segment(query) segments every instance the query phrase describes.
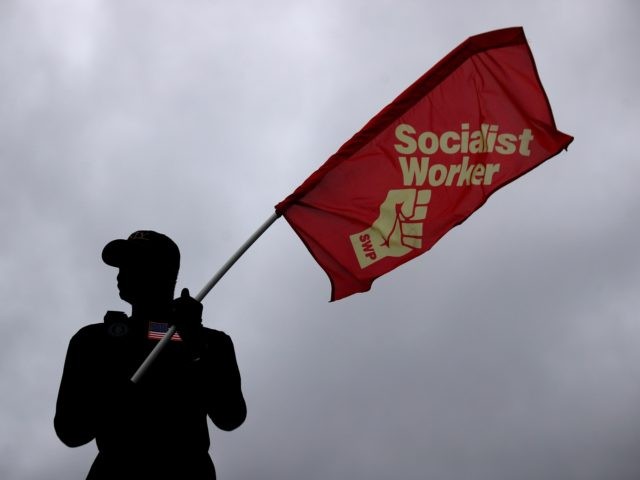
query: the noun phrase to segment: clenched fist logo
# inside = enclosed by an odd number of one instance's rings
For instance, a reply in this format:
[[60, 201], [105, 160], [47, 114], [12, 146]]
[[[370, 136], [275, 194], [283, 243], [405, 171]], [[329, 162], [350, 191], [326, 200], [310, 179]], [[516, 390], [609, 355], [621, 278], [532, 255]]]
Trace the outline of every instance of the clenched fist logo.
[[399, 189], [389, 191], [386, 198], [380, 207], [380, 212], [378, 217], [369, 229], [349, 236], [361, 268], [365, 268], [385, 257], [402, 257], [413, 250], [422, 248], [423, 224], [427, 214], [427, 205], [431, 198], [431, 190]]

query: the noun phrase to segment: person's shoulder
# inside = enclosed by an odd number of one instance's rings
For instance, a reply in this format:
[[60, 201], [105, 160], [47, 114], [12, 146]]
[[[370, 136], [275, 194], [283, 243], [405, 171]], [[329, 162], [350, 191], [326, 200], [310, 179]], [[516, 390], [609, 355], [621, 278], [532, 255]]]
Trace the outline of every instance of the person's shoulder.
[[89, 324], [82, 327], [75, 333], [71, 339], [72, 342], [79, 342], [83, 343], [103, 338], [106, 332], [105, 325], [104, 323], [96, 323], [92, 324]]
[[231, 344], [232, 342], [231, 338], [229, 335], [222, 331], [206, 327], [203, 327], [206, 337], [209, 342], [226, 343]]

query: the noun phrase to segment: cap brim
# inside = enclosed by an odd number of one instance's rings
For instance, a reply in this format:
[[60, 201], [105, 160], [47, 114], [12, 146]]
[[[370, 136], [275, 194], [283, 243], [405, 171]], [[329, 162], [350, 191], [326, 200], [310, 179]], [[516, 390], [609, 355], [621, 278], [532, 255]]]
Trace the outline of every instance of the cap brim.
[[110, 242], [105, 246], [102, 252], [102, 258], [105, 263], [110, 266], [119, 267], [123, 265], [128, 257], [129, 246], [127, 241], [123, 239], [118, 239]]

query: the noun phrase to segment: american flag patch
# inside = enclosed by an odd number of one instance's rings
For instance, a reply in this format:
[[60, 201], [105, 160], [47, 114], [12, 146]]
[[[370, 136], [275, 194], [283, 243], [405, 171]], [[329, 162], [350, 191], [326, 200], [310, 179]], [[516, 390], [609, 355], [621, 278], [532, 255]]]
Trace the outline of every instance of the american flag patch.
[[[148, 339], [154, 340], [158, 340], [162, 339], [169, 328], [168, 323], [162, 322], [149, 322], [149, 326], [147, 336]], [[182, 341], [180, 336], [176, 331], [171, 338], [172, 341]]]

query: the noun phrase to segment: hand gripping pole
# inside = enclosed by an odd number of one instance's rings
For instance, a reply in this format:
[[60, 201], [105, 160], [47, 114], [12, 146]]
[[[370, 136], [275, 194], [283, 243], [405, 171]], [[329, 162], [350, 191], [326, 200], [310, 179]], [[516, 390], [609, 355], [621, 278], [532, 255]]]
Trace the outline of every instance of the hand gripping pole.
[[[237, 251], [220, 269], [194, 298], [198, 301], [202, 301], [209, 292], [235, 263], [251, 246], [275, 221], [280, 215], [276, 212], [271, 215], [259, 228]], [[137, 383], [162, 350], [171, 339], [176, 330], [176, 326], [171, 326], [160, 341], [156, 345], [131, 378], [132, 383]]]

